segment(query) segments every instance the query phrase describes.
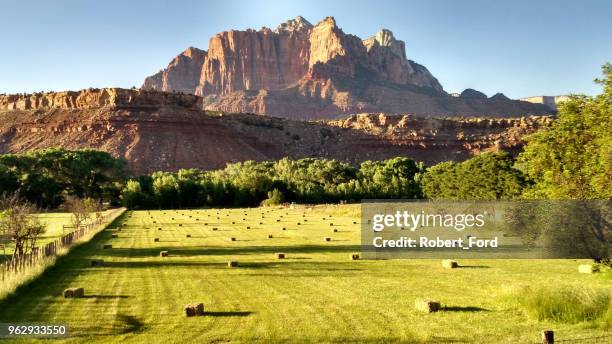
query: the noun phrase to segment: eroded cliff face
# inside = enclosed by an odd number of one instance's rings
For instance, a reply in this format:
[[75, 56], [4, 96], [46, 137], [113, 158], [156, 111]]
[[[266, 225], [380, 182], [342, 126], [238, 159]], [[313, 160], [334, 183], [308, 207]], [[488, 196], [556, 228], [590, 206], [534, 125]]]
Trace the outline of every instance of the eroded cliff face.
[[105, 88], [99, 89], [91, 88], [86, 90], [76, 91], [52, 92], [47, 92], [28, 94], [4, 95], [0, 95], [0, 110], [26, 110], [49, 109], [86, 109], [104, 107], [143, 107], [178, 106], [186, 108], [201, 109], [203, 105], [201, 98], [194, 95], [151, 91], [151, 90], [124, 89], [118, 88]]
[[391, 31], [383, 29], [374, 36], [363, 40], [356, 36], [344, 33], [331, 16], [313, 25], [301, 17], [280, 24], [275, 30], [268, 29], [222, 32], [211, 38], [208, 52], [190, 48], [175, 58], [165, 70], [145, 80], [142, 88], [169, 91], [179, 91], [204, 96], [206, 109], [233, 112], [248, 112], [300, 119], [333, 118], [351, 113], [366, 112], [411, 113], [418, 115], [513, 116], [551, 113], [546, 106], [502, 98], [452, 97], [445, 92], [436, 78], [424, 66], [407, 59], [405, 42], [395, 38]]
[[547, 117], [531, 117], [504, 119], [426, 118], [409, 115], [391, 115], [376, 113], [366, 113], [332, 121], [307, 122], [257, 115], [212, 113], [201, 110], [200, 97], [152, 91], [141, 91], [117, 89], [92, 90], [0, 97], [0, 153], [16, 153], [45, 148], [60, 147], [69, 149], [90, 148], [102, 150], [127, 160], [132, 171], [137, 174], [159, 171], [174, 171], [181, 168], [197, 168], [208, 169], [223, 168], [226, 163], [250, 160], [276, 160], [286, 156], [293, 158], [314, 157], [332, 158], [356, 164], [366, 160], [377, 160], [401, 156], [409, 157], [430, 164], [448, 160], [464, 160], [479, 152], [493, 150], [517, 151], [523, 145], [523, 136], [550, 124], [551, 119]]
[[145, 79], [143, 86], [144, 89], [171, 91], [181, 93], [194, 93], [195, 88], [199, 85], [200, 78], [200, 74], [207, 52], [193, 47], [189, 47], [170, 62], [167, 68]]

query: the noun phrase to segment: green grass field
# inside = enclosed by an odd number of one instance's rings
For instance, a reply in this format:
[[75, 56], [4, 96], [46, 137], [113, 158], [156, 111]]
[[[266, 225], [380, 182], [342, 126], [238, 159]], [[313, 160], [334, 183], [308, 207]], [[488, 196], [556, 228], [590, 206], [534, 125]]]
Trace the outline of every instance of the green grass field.
[[[0, 303], [0, 322], [67, 323], [70, 333], [65, 342], [126, 343], [227, 343], [321, 343], [436, 342], [538, 343], [541, 329], [554, 329], [558, 339], [610, 335], [610, 324], [595, 322], [569, 324], [535, 320], [508, 300], [508, 291], [525, 286], [569, 286], [612, 290], [611, 273], [586, 275], [577, 273], [578, 260], [461, 260], [462, 269], [444, 269], [438, 260], [351, 260], [349, 254], [360, 251], [359, 205], [287, 208], [274, 208], [131, 212], [116, 223], [123, 225], [120, 232], [103, 231], [88, 243], [76, 248], [37, 280], [21, 288], [15, 295]], [[415, 311], [414, 300], [420, 297], [439, 299], [445, 308], [441, 312], [425, 314]], [[182, 306], [194, 302], [204, 302], [206, 316], [185, 318]], [[64, 299], [60, 294], [67, 287], [84, 287], [87, 297], [83, 299]], [[90, 267], [90, 259], [105, 259], [105, 267]], [[239, 261], [241, 267], [229, 268], [226, 263], [231, 260]], [[275, 259], [276, 252], [286, 253], [286, 260]], [[171, 252], [168, 258], [158, 257], [162, 249]], [[112, 250], [102, 250], [102, 244], [113, 244]]]

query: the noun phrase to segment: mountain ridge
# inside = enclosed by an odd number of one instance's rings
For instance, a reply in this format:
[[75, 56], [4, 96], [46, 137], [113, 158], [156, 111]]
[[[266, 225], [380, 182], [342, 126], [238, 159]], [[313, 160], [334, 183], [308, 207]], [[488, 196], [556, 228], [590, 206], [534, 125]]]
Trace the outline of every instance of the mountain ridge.
[[192, 93], [204, 97], [205, 108], [210, 110], [264, 114], [297, 119], [316, 119], [335, 118], [349, 113], [366, 112], [411, 113], [418, 115], [514, 116], [551, 113], [551, 109], [543, 105], [501, 98], [453, 97], [446, 93], [439, 82], [426, 67], [407, 58], [405, 42], [395, 38], [390, 30], [382, 29], [374, 36], [364, 39], [343, 32], [333, 17], [327, 17], [314, 25], [301, 16], [281, 24], [274, 30], [268, 28], [224, 31], [213, 36], [206, 51], [190, 47], [173, 59], [167, 68], [145, 79], [141, 88], [146, 89]]

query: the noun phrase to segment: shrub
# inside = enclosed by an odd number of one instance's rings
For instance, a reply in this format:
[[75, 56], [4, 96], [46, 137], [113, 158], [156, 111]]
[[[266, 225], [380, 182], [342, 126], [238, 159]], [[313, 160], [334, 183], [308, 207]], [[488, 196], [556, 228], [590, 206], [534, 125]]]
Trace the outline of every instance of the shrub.
[[270, 206], [279, 205], [283, 203], [284, 201], [284, 197], [283, 193], [279, 190], [277, 189], [273, 189], [267, 193], [268, 198], [262, 202], [263, 207], [264, 206]]

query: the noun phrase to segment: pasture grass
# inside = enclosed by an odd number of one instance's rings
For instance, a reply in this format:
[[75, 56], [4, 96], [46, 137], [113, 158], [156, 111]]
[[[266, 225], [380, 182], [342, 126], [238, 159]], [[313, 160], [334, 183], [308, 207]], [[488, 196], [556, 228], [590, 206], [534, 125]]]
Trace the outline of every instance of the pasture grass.
[[[461, 260], [458, 269], [445, 269], [438, 260], [351, 260], [352, 254], [360, 250], [359, 205], [284, 208], [136, 211], [122, 217], [121, 231], [103, 231], [89, 242], [76, 248], [60, 262], [0, 304], [0, 322], [68, 323], [70, 337], [53, 342], [83, 343], [204, 343], [208, 342], [239, 343], [441, 343], [460, 342], [537, 343], [542, 329], [554, 329], [557, 339], [610, 335], [605, 323], [593, 321], [570, 323], [530, 316], [519, 303], [506, 301], [508, 286], [540, 286], [559, 285], [609, 291], [612, 285], [611, 273], [579, 274], [576, 267], [588, 261], [563, 260]], [[439, 312], [426, 314], [414, 309], [417, 298], [439, 300], [442, 308]], [[204, 303], [206, 315], [187, 318], [184, 314], [184, 305]], [[69, 287], [85, 287], [84, 299], [63, 299], [61, 292]], [[91, 259], [104, 259], [104, 267], [90, 267]], [[228, 261], [239, 261], [239, 267], [229, 268]], [[103, 250], [102, 244], [112, 244], [113, 249]], [[285, 259], [276, 259], [277, 252], [285, 253]], [[169, 251], [169, 257], [160, 257], [160, 251]]]
[[538, 320], [552, 320], [569, 324], [592, 321], [606, 323], [612, 325], [611, 311], [612, 293], [609, 289], [597, 289], [581, 286], [539, 286], [534, 288], [528, 287], [520, 288], [511, 296], [529, 316]]

